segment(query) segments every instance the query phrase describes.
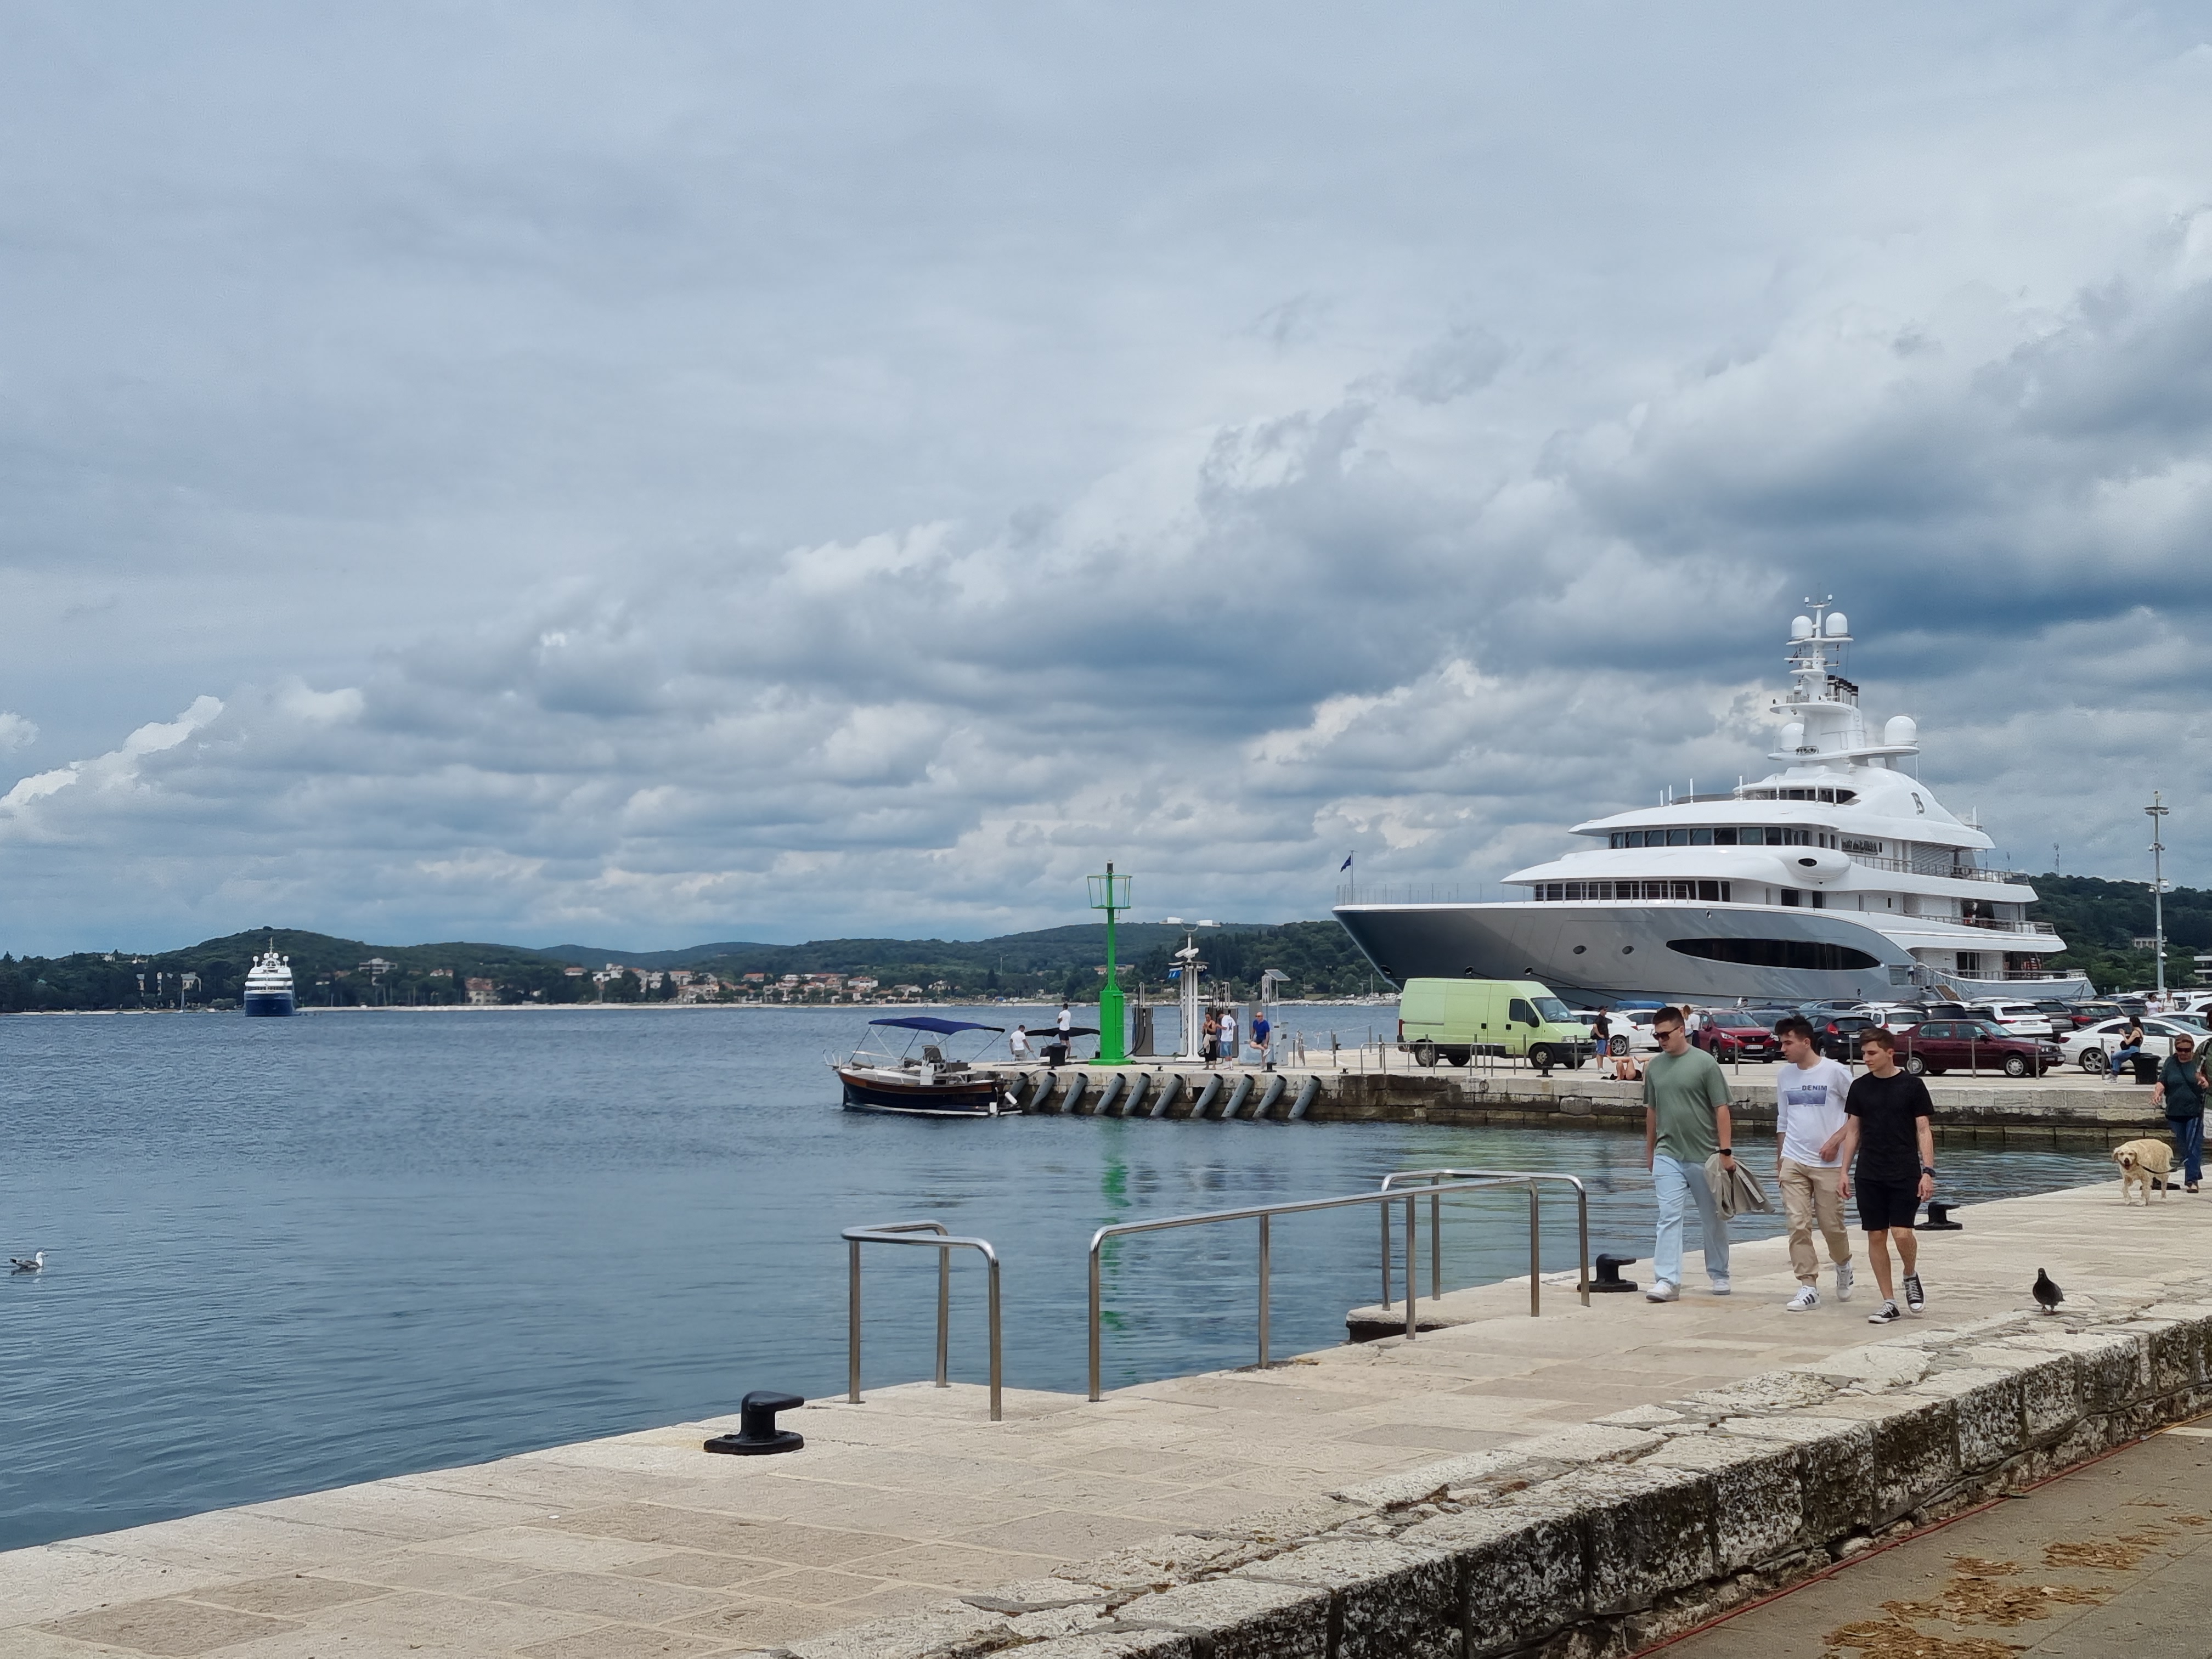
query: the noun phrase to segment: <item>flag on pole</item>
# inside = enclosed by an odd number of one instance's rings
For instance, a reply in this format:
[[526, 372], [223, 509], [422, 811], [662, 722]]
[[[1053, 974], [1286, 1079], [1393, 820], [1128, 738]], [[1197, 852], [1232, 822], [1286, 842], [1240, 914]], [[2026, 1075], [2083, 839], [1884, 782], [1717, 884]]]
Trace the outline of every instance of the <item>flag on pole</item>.
[[1352, 870], [1353, 863], [1353, 855], [1349, 854], [1340, 868], [1340, 872]]

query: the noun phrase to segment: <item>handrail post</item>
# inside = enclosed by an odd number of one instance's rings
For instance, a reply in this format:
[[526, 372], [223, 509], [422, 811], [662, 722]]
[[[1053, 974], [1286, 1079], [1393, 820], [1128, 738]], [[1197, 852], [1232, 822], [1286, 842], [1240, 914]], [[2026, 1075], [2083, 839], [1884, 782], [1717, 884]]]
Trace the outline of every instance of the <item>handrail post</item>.
[[852, 1238], [848, 1243], [849, 1262], [848, 1305], [848, 1403], [861, 1404], [860, 1362], [861, 1323], [860, 1317], [861, 1271], [860, 1241]]
[[1270, 1218], [1264, 1213], [1258, 1218], [1259, 1248], [1258, 1368], [1264, 1372], [1269, 1363], [1269, 1338], [1271, 1260]]
[[1431, 1192], [1430, 1208], [1431, 1269], [1431, 1300], [1439, 1300], [1442, 1294], [1441, 1194]]
[[1103, 1240], [1103, 1231], [1092, 1239], [1089, 1256], [1089, 1321], [1088, 1399], [1096, 1403], [1101, 1399], [1102, 1295], [1100, 1254]]
[[[987, 1251], [989, 1340], [988, 1377], [990, 1421], [1001, 1422], [1002, 1368], [1001, 1334], [1000, 1263], [994, 1251]], [[949, 1251], [940, 1252], [940, 1261], [949, 1260]]]
[[941, 1389], [949, 1387], [949, 1328], [950, 1249], [940, 1248], [938, 1252], [938, 1267], [937, 1351], [935, 1386]]
[[1590, 1292], [1589, 1261], [1588, 1237], [1588, 1197], [1586, 1189], [1579, 1180], [1575, 1180], [1577, 1192], [1579, 1249], [1579, 1280], [1580, 1299], [1583, 1306], [1589, 1307]]
[[1406, 1337], [1411, 1340], [1417, 1336], [1417, 1310], [1418, 1293], [1417, 1273], [1417, 1199], [1410, 1194], [1406, 1200], [1407, 1254], [1407, 1291]]
[[1389, 1206], [1385, 1203], [1377, 1206], [1381, 1237], [1381, 1267], [1382, 1285], [1381, 1306], [1387, 1310], [1392, 1303], [1390, 1263], [1391, 1244]]
[[1540, 1309], [1541, 1261], [1542, 1257], [1541, 1220], [1541, 1188], [1533, 1177], [1528, 1183], [1530, 1216], [1530, 1254], [1532, 1297], [1531, 1316], [1539, 1316]]

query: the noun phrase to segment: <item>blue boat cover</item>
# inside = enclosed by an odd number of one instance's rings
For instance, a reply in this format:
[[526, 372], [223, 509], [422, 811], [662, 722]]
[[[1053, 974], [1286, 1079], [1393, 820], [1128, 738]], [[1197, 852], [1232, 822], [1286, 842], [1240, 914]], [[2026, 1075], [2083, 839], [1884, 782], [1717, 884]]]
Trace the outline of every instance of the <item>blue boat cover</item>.
[[871, 1025], [905, 1028], [945, 1035], [968, 1030], [1001, 1032], [1005, 1028], [966, 1022], [953, 1021], [934, 1017], [911, 1017], [876, 1019], [869, 1022]]

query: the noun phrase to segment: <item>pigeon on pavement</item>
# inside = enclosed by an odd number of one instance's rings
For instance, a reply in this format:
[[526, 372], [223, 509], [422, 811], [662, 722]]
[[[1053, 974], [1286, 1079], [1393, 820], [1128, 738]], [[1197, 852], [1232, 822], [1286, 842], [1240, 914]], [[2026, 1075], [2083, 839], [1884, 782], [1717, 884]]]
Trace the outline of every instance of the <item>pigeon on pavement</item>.
[[2056, 1312], [2057, 1307], [2064, 1299], [2063, 1291], [2049, 1276], [2046, 1270], [2039, 1268], [2038, 1276], [2031, 1291], [2034, 1298], [2047, 1314]]

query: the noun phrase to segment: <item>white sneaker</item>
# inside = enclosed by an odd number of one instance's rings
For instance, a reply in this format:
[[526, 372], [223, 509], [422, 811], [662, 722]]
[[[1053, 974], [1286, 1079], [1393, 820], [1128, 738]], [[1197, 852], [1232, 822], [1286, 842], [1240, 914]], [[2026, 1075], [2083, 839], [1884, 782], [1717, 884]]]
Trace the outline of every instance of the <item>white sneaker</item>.
[[1655, 1303], [1668, 1303], [1677, 1299], [1679, 1293], [1676, 1285], [1665, 1280], [1655, 1280], [1651, 1286], [1645, 1293], [1645, 1300]]
[[1730, 1295], [1732, 1291], [1731, 1281], [1726, 1279], [1715, 1279], [1711, 1281], [1711, 1293], [1717, 1297], [1726, 1297]]
[[1854, 1264], [1847, 1261], [1834, 1266], [1835, 1293], [1838, 1302], [1846, 1302], [1851, 1298], [1855, 1282]]
[[1802, 1287], [1785, 1304], [1785, 1311], [1806, 1311], [1818, 1307], [1820, 1299], [1816, 1289], [1809, 1285]]

